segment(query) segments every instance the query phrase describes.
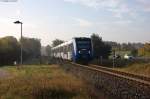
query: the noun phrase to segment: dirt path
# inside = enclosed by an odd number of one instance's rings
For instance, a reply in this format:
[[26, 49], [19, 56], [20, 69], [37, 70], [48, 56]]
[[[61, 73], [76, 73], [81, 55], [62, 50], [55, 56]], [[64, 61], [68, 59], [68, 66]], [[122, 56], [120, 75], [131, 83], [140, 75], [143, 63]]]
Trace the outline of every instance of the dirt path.
[[0, 79], [6, 78], [10, 76], [10, 75], [7, 71], [0, 69]]

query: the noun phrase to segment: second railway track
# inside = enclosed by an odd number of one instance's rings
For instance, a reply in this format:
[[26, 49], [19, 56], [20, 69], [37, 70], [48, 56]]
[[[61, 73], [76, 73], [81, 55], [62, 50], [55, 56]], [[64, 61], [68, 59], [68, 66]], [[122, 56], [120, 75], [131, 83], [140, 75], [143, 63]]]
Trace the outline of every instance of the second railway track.
[[84, 65], [73, 63], [70, 64], [70, 61], [68, 65], [68, 62], [65, 67], [65, 68], [69, 73], [69, 71], [73, 74], [77, 76], [82, 78], [92, 84], [97, 88], [103, 88], [107, 94], [113, 95], [117, 97], [119, 98], [117, 99], [150, 99], [150, 78], [145, 76], [133, 74], [125, 72], [124, 72], [110, 68], [94, 65], [90, 64], [88, 65]]
[[134, 74], [121, 71], [112, 69], [112, 68], [105, 67], [97, 65], [90, 64], [88, 65], [83, 65], [74, 63], [70, 63], [76, 65], [83, 67], [82, 66], [86, 68], [88, 68], [94, 70], [103, 72], [108, 73], [115, 76], [119, 76], [124, 78], [132, 80], [137, 81], [144, 84], [148, 84], [150, 87], [150, 77], [145, 76], [141, 75]]
[[73, 63], [67, 62], [63, 64], [62, 63], [63, 68], [74, 75], [83, 79], [94, 86], [96, 88], [104, 90], [105, 93], [106, 91], [106, 94], [115, 96], [118, 99], [150, 99], [150, 78], [145, 76], [128, 73], [120, 71], [110, 68], [94, 65], [88, 64], [90, 65], [84, 65]]
[[150, 82], [150, 77], [145, 76], [143, 75], [139, 75], [127, 72], [116, 70], [115, 70], [111, 68], [101, 66], [97, 65], [90, 64], [89, 66], [94, 68], [103, 70], [107, 71], [121, 75], [133, 78], [145, 81]]

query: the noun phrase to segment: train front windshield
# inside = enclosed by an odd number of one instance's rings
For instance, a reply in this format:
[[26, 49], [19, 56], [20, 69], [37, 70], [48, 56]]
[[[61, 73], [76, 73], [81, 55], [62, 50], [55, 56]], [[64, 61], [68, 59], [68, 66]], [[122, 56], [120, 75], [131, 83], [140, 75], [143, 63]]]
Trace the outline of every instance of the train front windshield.
[[91, 50], [91, 40], [89, 39], [84, 39], [82, 40], [76, 40], [77, 48], [79, 50]]

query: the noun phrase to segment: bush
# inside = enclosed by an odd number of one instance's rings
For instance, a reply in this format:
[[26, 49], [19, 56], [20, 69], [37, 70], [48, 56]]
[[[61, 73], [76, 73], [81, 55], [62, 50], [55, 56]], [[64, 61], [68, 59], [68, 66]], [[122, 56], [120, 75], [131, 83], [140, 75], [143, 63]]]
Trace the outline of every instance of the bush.
[[14, 67], [8, 67], [10, 68], [3, 67], [12, 74], [12, 77], [8, 79], [6, 79], [0, 80], [0, 99], [89, 99], [90, 97], [90, 92], [86, 89], [88, 89], [87, 85], [80, 80], [71, 75], [67, 74], [62, 70], [55, 66], [50, 67], [48, 66], [29, 66], [25, 67], [21, 67], [20, 70], [18, 70]]
[[[148, 63], [149, 63], [150, 60], [140, 59], [132, 59], [128, 60], [124, 59], [115, 59], [115, 67], [123, 67], [137, 63], [137, 64]], [[113, 67], [113, 59], [108, 59], [110, 60], [103, 59], [102, 61], [99, 59], [100, 60], [96, 59], [92, 61], [91, 64], [94, 64], [108, 67]]]

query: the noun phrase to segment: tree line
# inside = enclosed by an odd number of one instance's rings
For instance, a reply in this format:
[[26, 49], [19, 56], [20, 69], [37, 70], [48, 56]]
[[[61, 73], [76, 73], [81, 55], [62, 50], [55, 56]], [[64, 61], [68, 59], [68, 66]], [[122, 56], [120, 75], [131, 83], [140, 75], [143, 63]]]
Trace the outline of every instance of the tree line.
[[[25, 62], [28, 60], [35, 59], [39, 59], [40, 62], [41, 54], [41, 44], [40, 39], [35, 38], [31, 38], [23, 37], [22, 40], [17, 40], [15, 37], [11, 36], [7, 36], [5, 37], [0, 38], [0, 65], [11, 65], [16, 61], [18, 64], [20, 61], [20, 54], [21, 44], [22, 42], [23, 52], [23, 62]], [[111, 54], [112, 54], [112, 50], [121, 50], [126, 51], [130, 50], [134, 56], [134, 54], [137, 55], [137, 54], [140, 56], [150, 56], [150, 43], [144, 43], [146, 44], [138, 43], [122, 43], [122, 44], [114, 42], [108, 41], [104, 41], [103, 42], [102, 37], [101, 38], [98, 34], [94, 34], [94, 32], [91, 36], [93, 47], [93, 51], [94, 57], [95, 59], [99, 59], [101, 57], [104, 59], [108, 59]], [[53, 40], [51, 45], [47, 45], [45, 48], [46, 52], [46, 56], [50, 56], [51, 54], [51, 48], [56, 46], [64, 42], [65, 41], [60, 39], [57, 39]]]
[[23, 37], [21, 41], [20, 39], [19, 42], [15, 37], [11, 36], [5, 36], [7, 37], [0, 38], [0, 65], [11, 65], [16, 61], [18, 63], [20, 62], [20, 58], [21, 44], [22, 42], [23, 52], [22, 50], [23, 54], [23, 61], [29, 60], [31, 58], [39, 58], [41, 54], [40, 49], [41, 51], [41, 45], [40, 40], [35, 38], [31, 38]]

